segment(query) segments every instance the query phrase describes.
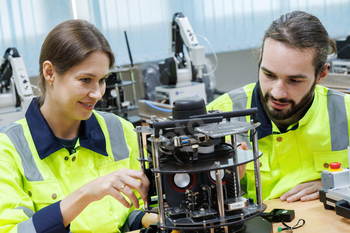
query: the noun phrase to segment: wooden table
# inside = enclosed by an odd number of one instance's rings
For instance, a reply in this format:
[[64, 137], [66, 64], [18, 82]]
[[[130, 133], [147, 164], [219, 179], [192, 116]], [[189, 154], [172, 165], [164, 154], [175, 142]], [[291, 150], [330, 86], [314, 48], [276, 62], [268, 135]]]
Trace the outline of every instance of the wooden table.
[[[282, 202], [279, 199], [276, 199], [263, 202], [268, 206], [265, 212], [269, 212], [275, 208], [280, 209], [295, 210], [295, 217], [292, 222], [286, 223], [290, 226], [295, 225], [299, 219], [305, 219], [305, 225], [299, 229], [293, 230], [293, 233], [331, 233], [346, 232], [350, 232], [350, 219], [345, 218], [340, 216], [336, 214], [334, 210], [328, 210], [324, 209], [323, 203], [318, 200], [311, 201], [307, 202], [300, 202], [300, 201], [292, 203]], [[273, 223], [273, 233], [277, 232], [278, 227], [284, 228], [283, 224], [279, 223]], [[289, 231], [281, 231], [284, 232], [291, 232]]]

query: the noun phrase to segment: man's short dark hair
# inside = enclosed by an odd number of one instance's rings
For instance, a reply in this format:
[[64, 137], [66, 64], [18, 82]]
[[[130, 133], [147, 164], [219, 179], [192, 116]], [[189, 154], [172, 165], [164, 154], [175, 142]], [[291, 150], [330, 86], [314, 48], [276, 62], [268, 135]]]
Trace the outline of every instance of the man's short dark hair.
[[[264, 42], [268, 37], [283, 43], [292, 48], [298, 48], [301, 50], [314, 49], [315, 53], [313, 64], [315, 67], [315, 77], [319, 74], [326, 63], [328, 54], [336, 53], [336, 46], [333, 40], [330, 39], [328, 33], [323, 25], [317, 17], [302, 11], [294, 11], [280, 16], [277, 20], [273, 21], [265, 33], [262, 46], [262, 55], [264, 48]], [[259, 66], [260, 68], [261, 61], [260, 59]]]

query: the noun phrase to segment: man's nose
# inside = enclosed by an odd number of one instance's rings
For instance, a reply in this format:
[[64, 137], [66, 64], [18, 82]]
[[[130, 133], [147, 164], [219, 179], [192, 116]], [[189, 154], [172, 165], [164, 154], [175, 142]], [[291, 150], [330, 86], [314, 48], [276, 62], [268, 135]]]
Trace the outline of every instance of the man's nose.
[[272, 94], [274, 98], [279, 99], [288, 97], [287, 96], [287, 86], [284, 82], [283, 80], [277, 80], [277, 81], [274, 85], [272, 91], [271, 89], [271, 94]]

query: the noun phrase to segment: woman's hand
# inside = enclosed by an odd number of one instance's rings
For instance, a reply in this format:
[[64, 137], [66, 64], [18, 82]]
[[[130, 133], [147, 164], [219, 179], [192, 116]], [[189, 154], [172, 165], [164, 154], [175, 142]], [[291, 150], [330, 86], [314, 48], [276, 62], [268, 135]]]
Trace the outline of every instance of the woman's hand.
[[152, 213], [147, 213], [143, 216], [142, 221], [142, 226], [146, 228], [147, 228], [152, 224], [159, 221], [158, 218], [159, 217], [158, 214]]
[[139, 208], [139, 201], [132, 189], [137, 190], [143, 200], [147, 201], [147, 193], [150, 183], [146, 175], [141, 171], [122, 168], [117, 171], [95, 179], [70, 194], [60, 202], [60, 206], [64, 225], [66, 226], [78, 216], [86, 207], [86, 206], [92, 202], [97, 201], [108, 195], [112, 196], [127, 208], [131, 207], [129, 203], [122, 194], [122, 193], [131, 201], [135, 208]]
[[141, 171], [134, 170], [122, 168], [117, 171], [98, 178], [84, 185], [81, 189], [91, 201], [96, 201], [102, 199], [104, 196], [109, 195], [113, 197], [126, 207], [129, 208], [131, 207], [129, 203], [121, 193], [128, 197], [135, 207], [139, 209], [139, 203], [138, 199], [134, 193], [132, 189], [137, 190], [143, 200], [146, 201], [147, 199], [147, 193], [150, 183], [148, 179], [145, 174]]

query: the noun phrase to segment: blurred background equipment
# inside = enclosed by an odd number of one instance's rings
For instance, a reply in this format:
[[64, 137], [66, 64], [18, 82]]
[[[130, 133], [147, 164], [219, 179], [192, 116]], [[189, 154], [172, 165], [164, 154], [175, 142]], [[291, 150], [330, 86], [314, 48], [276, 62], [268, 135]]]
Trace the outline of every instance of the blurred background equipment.
[[16, 48], [8, 48], [5, 53], [3, 58], [1, 58], [0, 63], [1, 64], [0, 69], [0, 129], [19, 119], [24, 118], [27, 109], [33, 97], [34, 97], [30, 81], [27, 74], [22, 58], [19, 54]]
[[[166, 104], [171, 104], [175, 99], [192, 96], [198, 96], [206, 100], [205, 87], [202, 81], [203, 73], [202, 69], [204, 68], [205, 62], [205, 56], [204, 47], [200, 45], [187, 17], [186, 17], [181, 13], [175, 13], [170, 26], [170, 34], [169, 57], [163, 62], [159, 62], [160, 82], [165, 86], [156, 86], [156, 95], [157, 101]], [[184, 53], [184, 45], [186, 48], [188, 53]]]
[[[259, 48], [262, 44], [262, 36], [273, 20], [279, 18], [281, 14], [297, 10], [305, 11], [318, 17], [324, 25], [332, 39], [346, 38], [350, 32], [350, 18], [348, 14], [350, 10], [350, 0], [317, 1], [313, 0], [296, 1], [292, 0], [280, 1], [273, 0], [259, 1], [238, 1], [216, 0], [197, 1], [179, 0], [168, 0], [130, 1], [117, 0], [119, 1], [78, 1], [74, 0], [30, 1], [9, 1], [3, 0], [0, 9], [0, 27], [3, 33], [0, 33], [0, 58], [8, 47], [16, 47], [23, 58], [31, 84], [37, 84], [39, 66], [38, 59], [42, 42], [49, 31], [59, 23], [69, 19], [82, 19], [92, 23], [98, 28], [107, 39], [117, 59], [117, 65], [121, 67], [130, 65], [127, 47], [122, 45], [124, 40], [124, 31], [127, 31], [129, 42], [132, 48], [136, 86], [137, 100], [144, 98], [145, 94], [143, 86], [142, 68], [151, 63], [156, 63], [169, 57], [169, 25], [175, 13], [181, 12], [188, 18], [200, 44], [205, 47], [205, 55], [215, 65], [214, 50], [218, 58], [220, 64], [215, 71], [216, 89], [227, 92], [257, 81], [258, 73]], [[210, 42], [213, 48], [211, 50], [199, 35], [204, 35]], [[37, 90], [32, 85], [35, 96]]]
[[[213, 49], [216, 64], [213, 70], [210, 60], [205, 57], [204, 47], [200, 45], [194, 32], [187, 18], [181, 13], [175, 13], [170, 24], [170, 34], [169, 57], [165, 61], [154, 64], [150, 64], [143, 69], [144, 86], [145, 94], [145, 100], [139, 100], [140, 109], [139, 114], [144, 117], [149, 118], [153, 115], [162, 116], [166, 117], [170, 115], [173, 101], [180, 98], [195, 96], [202, 98], [207, 103], [211, 102], [214, 98], [215, 88], [215, 78], [213, 74], [217, 67], [218, 61], [215, 53]], [[212, 48], [209, 42], [205, 37], [198, 35], [205, 39]], [[183, 50], [185, 46], [187, 53]]]
[[[141, 125], [141, 117], [138, 116], [136, 111], [138, 108], [136, 101], [135, 84], [136, 82], [133, 77], [133, 67], [125, 68], [121, 68], [115, 67], [110, 70], [110, 74], [106, 82], [106, 90], [105, 94], [100, 101], [98, 101], [95, 107], [96, 110], [110, 112], [120, 116], [134, 124], [134, 126]], [[128, 99], [125, 90], [126, 89], [132, 93], [132, 96], [130, 100]], [[122, 76], [129, 76], [129, 80], [124, 80]]]
[[[136, 101], [135, 81], [133, 69], [134, 69], [133, 61], [127, 36], [126, 31], [124, 31], [125, 38], [129, 54], [130, 62], [130, 67], [123, 68], [115, 67], [110, 70], [110, 74], [106, 82], [106, 90], [105, 94], [100, 101], [98, 101], [95, 107], [96, 110], [111, 112], [122, 117], [127, 120], [134, 124], [134, 126], [140, 125], [142, 124], [140, 115], [139, 117], [136, 111], [138, 108]], [[127, 87], [132, 94], [131, 100], [128, 100], [125, 90]], [[129, 81], [123, 80], [123, 74], [129, 76]]]
[[350, 75], [350, 36], [349, 36], [344, 40], [336, 40], [337, 54], [336, 58], [331, 59], [331, 73], [343, 74], [347, 74]]
[[336, 40], [337, 51], [337, 55], [328, 59], [328, 61], [331, 65], [331, 69], [327, 77], [321, 84], [322, 85], [334, 89], [338, 90], [345, 93], [350, 93], [350, 35], [345, 39], [340, 39]]
[[338, 58], [341, 59], [350, 59], [350, 36], [349, 36], [344, 40], [336, 40], [336, 44], [338, 52]]

